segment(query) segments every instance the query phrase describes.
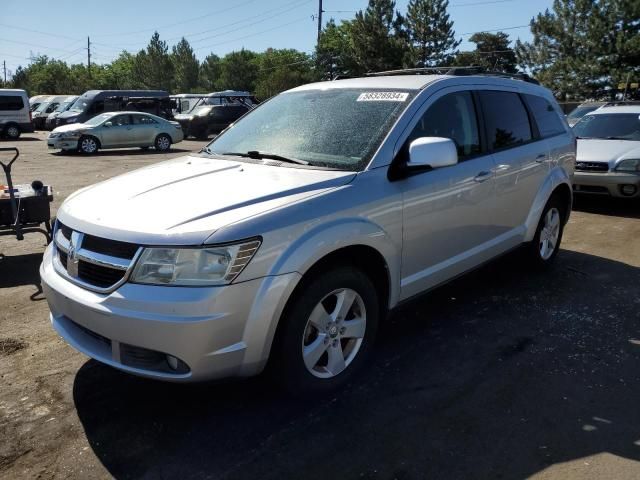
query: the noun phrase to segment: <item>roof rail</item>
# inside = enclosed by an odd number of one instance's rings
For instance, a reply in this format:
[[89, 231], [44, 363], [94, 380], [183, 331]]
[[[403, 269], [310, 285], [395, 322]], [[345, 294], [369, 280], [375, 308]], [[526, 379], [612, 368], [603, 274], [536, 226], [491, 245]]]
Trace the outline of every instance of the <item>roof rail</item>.
[[491, 71], [487, 70], [483, 67], [476, 66], [466, 67], [447, 66], [443, 67], [425, 67], [401, 69], [367, 73], [366, 76], [385, 76], [415, 74], [436, 74], [441, 75], [464, 76], [477, 75], [516, 79], [539, 85], [537, 80], [524, 73], [508, 73], [496, 71]]

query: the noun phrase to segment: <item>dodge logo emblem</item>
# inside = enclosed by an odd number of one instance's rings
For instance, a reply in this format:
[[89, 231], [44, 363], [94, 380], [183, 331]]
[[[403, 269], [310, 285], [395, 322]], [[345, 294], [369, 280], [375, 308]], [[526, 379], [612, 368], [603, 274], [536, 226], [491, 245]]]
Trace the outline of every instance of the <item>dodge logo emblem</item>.
[[82, 240], [82, 235], [79, 233], [74, 231], [71, 235], [68, 251], [67, 258], [67, 273], [72, 277], [78, 277], [78, 267], [79, 261], [77, 252], [80, 247]]

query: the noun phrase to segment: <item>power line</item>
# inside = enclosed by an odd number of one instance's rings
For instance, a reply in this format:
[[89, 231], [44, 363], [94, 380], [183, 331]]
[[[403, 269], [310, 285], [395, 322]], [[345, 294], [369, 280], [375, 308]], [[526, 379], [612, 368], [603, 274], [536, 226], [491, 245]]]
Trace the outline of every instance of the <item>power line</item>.
[[0, 26], [4, 27], [33, 33], [37, 33], [43, 35], [65, 39], [72, 40], [78, 41], [82, 41], [77, 38], [75, 38], [63, 35], [50, 33], [38, 30], [31, 29], [0, 23]]
[[478, 33], [488, 33], [499, 32], [505, 30], [510, 30], [529, 27], [531, 25], [527, 24], [525, 25], [513, 26], [509, 27], [497, 28], [498, 29], [485, 30], [473, 32], [469, 32], [458, 34], [464, 36], [477, 34]]
[[487, 5], [492, 4], [509, 3], [514, 1], [516, 0], [490, 0], [488, 1], [484, 1], [468, 3], [454, 4], [449, 5], [449, 7], [455, 7], [476, 6]]
[[48, 46], [45, 46], [37, 44], [33, 44], [31, 43], [18, 41], [5, 39], [0, 37], [0, 41], [8, 42], [11, 43], [20, 44], [33, 47], [46, 49], [51, 50], [56, 50], [61, 51], [67, 53], [72, 53], [72, 51], [60, 48]]

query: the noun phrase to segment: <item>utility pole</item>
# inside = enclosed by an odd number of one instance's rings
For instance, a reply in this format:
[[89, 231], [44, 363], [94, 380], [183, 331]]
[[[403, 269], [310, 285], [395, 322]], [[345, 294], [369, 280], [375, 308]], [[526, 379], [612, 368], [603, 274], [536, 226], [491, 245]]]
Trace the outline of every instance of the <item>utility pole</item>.
[[4, 84], [2, 85], [6, 86], [7, 81], [6, 66], [6, 61], [3, 61], [4, 80]]
[[88, 35], [87, 40], [87, 67], [89, 75], [90, 75], [91, 60], [90, 61], [91, 57], [90, 45], [91, 45], [90, 41], [90, 37]]
[[317, 34], [318, 42], [319, 44], [322, 27], [322, 22], [323, 4], [322, 0], [319, 0], [318, 21]]

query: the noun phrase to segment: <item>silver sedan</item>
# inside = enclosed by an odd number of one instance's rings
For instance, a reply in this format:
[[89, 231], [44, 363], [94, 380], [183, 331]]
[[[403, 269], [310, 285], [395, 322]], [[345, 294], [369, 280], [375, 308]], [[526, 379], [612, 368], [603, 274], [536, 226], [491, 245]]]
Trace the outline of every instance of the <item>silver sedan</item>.
[[158, 151], [168, 151], [172, 144], [182, 141], [184, 137], [182, 129], [178, 122], [169, 121], [152, 114], [137, 112], [111, 112], [98, 115], [84, 123], [69, 124], [54, 129], [48, 136], [47, 143], [49, 148], [70, 151], [78, 150], [87, 154], [95, 153], [99, 149], [137, 147], [145, 149], [153, 147]]

